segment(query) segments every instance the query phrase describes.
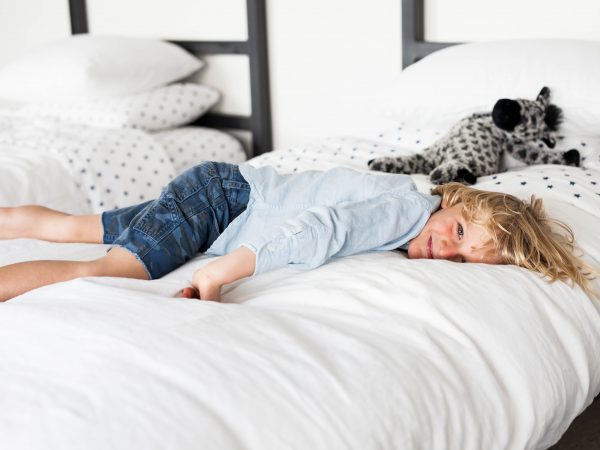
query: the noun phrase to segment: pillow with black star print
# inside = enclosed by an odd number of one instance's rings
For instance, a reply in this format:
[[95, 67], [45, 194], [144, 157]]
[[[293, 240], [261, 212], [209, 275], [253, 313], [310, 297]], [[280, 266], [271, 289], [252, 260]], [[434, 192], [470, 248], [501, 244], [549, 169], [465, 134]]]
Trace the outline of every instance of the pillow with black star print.
[[215, 105], [219, 98], [219, 94], [214, 88], [199, 84], [191, 83], [176, 83], [142, 93], [111, 99], [70, 102], [49, 102], [28, 104], [21, 108], [20, 112], [26, 116], [34, 118], [39, 117], [53, 119], [57, 121], [85, 125], [102, 128], [121, 129], [127, 128], [148, 131], [156, 131], [181, 126], [192, 122], [208, 111]]

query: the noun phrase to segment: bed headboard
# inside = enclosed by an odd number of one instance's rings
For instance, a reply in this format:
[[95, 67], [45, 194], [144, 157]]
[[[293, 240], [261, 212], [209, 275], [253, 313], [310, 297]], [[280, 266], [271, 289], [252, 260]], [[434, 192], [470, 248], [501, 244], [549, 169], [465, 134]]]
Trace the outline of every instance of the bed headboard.
[[[252, 137], [251, 156], [255, 156], [268, 151], [272, 150], [272, 144], [271, 113], [268, 62], [266, 15], [265, 0], [246, 0], [247, 8], [248, 39], [244, 41], [170, 41], [197, 55], [231, 54], [240, 55], [247, 55], [249, 60], [250, 76], [251, 116], [246, 116], [216, 113], [206, 114], [192, 125], [223, 128], [251, 131]], [[69, 0], [71, 30], [72, 34], [88, 33], [88, 22], [86, 0]]]
[[402, 67], [404, 68], [433, 52], [446, 47], [458, 44], [456, 43], [430, 42], [425, 41], [424, 35], [425, 21], [425, 10], [424, 6], [425, 0], [402, 0]]

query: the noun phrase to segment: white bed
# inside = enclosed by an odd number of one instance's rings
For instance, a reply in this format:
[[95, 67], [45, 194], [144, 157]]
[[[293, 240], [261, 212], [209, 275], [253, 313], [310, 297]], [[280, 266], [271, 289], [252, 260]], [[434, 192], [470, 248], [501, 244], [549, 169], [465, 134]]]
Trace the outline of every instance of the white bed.
[[[87, 278], [46, 286], [0, 304], [0, 431], [2, 446], [12, 450], [105, 449], [354, 449], [501, 450], [544, 449], [557, 442], [572, 421], [600, 393], [600, 302], [561, 282], [550, 284], [537, 275], [516, 267], [406, 259], [402, 252], [372, 252], [337, 260], [312, 271], [283, 269], [225, 286], [222, 303], [177, 299], [173, 296], [209, 258], [200, 256], [160, 280], [145, 281], [110, 278]], [[134, 129], [110, 131], [76, 125], [37, 122], [33, 128], [8, 112], [0, 136], [1, 205], [40, 202], [72, 212], [89, 212], [117, 206], [134, 196], [144, 201], [159, 191], [169, 177], [198, 156], [179, 156], [179, 143], [192, 139], [194, 152], [199, 144], [182, 129], [169, 136]], [[478, 188], [510, 192], [523, 198], [533, 194], [543, 197], [550, 214], [571, 224], [589, 262], [600, 266], [600, 243], [595, 235], [600, 226], [600, 169], [596, 165], [598, 135], [585, 139], [586, 168], [556, 166], [514, 167], [511, 171], [478, 179]], [[363, 137], [333, 138], [268, 153], [251, 160], [250, 165], [272, 165], [285, 173], [343, 165], [363, 171], [372, 157], [418, 151], [443, 133], [444, 127], [401, 121], [391, 128]], [[106, 253], [104, 245], [56, 244], [32, 240], [0, 241], [0, 265], [33, 259], [94, 259]], [[431, 187], [425, 175], [414, 175], [417, 186], [425, 192]], [[136, 179], [140, 157], [152, 176]], [[109, 154], [106, 172], [96, 171]]]
[[[194, 270], [209, 260], [201, 256], [160, 280], [149, 282], [107, 278], [90, 278], [44, 287], [0, 305], [0, 357], [2, 364], [0, 427], [4, 442], [12, 449], [105, 448], [268, 448], [390, 448], [465, 449], [544, 448], [555, 442], [600, 390], [600, 303], [562, 283], [550, 284], [523, 269], [508, 266], [462, 265], [444, 261], [408, 261], [401, 252], [363, 254], [339, 260], [313, 271], [281, 270], [225, 287], [223, 304], [171, 298], [176, 291], [188, 283]], [[518, 195], [543, 193], [551, 213], [570, 222], [592, 261], [600, 264], [600, 248], [593, 232], [600, 227], [600, 189], [600, 171], [554, 166], [536, 166], [481, 179], [480, 187], [493, 190], [501, 180], [504, 189]], [[350, 138], [334, 139], [268, 154], [251, 161], [258, 166], [276, 161], [290, 171], [314, 167], [311, 155], [319, 155], [323, 167], [341, 163], [363, 168], [373, 147], [386, 145], [386, 133], [368, 139]], [[0, 242], [0, 265], [35, 258], [89, 259], [101, 256], [106, 249], [99, 245], [64, 245], [25, 240]], [[580, 197], [572, 196], [570, 181], [576, 181]], [[551, 197], [545, 192], [550, 181], [556, 186]], [[425, 189], [428, 181], [417, 175], [416, 182]]]

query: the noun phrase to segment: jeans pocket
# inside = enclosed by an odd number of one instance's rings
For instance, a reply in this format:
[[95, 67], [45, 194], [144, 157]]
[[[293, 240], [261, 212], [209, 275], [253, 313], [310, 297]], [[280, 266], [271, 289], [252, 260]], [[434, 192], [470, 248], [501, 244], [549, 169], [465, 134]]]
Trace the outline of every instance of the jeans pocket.
[[160, 241], [174, 229], [178, 226], [181, 221], [181, 217], [175, 201], [171, 196], [162, 194], [158, 199], [148, 206], [146, 210], [138, 217], [136, 217], [130, 226], [135, 230], [143, 233], [156, 242]]

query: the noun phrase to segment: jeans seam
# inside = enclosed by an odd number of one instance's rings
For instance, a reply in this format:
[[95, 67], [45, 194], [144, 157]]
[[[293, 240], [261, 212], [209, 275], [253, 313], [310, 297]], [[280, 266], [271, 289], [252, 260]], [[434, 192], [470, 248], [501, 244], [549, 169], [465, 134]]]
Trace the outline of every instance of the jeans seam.
[[[119, 235], [110, 233], [104, 233], [103, 236], [103, 244], [110, 244], [113, 241], [117, 239]], [[111, 242], [107, 242], [105, 241], [110, 240]]]
[[[208, 209], [213, 209], [220, 206], [224, 203], [227, 203], [226, 200], [224, 201], [221, 199], [226, 199], [227, 198], [225, 194], [223, 193], [217, 197], [214, 205], [209, 204], [205, 205], [201, 210], [196, 211], [195, 210], [193, 214], [189, 215], [182, 214], [183, 220], [183, 221], [190, 218], [194, 217], [200, 214]], [[222, 201], [218, 201], [217, 203], [217, 199]], [[180, 204], [182, 203], [180, 202], [176, 202]]]

